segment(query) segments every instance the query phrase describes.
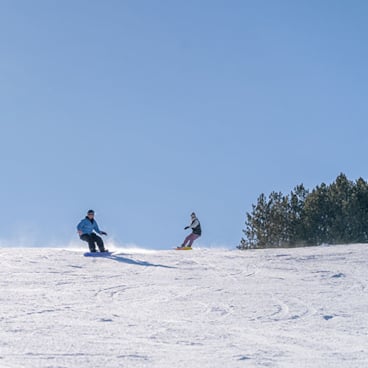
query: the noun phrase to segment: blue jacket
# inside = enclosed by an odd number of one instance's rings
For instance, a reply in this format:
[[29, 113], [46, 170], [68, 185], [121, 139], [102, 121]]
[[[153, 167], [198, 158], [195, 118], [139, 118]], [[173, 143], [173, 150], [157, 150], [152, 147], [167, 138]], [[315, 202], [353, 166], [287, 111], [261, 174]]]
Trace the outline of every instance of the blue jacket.
[[93, 231], [98, 232], [96, 233], [101, 234], [101, 230], [100, 230], [96, 221], [94, 219], [92, 223], [88, 218], [83, 218], [85, 219], [81, 220], [77, 227], [77, 230], [82, 232], [82, 234], [81, 235], [94, 233], [93, 232]]

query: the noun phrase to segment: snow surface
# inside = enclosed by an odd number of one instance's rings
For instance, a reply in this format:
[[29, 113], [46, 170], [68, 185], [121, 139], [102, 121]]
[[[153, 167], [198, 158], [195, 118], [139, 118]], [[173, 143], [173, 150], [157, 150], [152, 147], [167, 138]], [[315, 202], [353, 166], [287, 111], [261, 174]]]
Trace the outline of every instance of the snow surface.
[[108, 258], [83, 257], [83, 250], [53, 249], [0, 249], [0, 368], [67, 367], [89, 368], [140, 367], [200, 368], [211, 367], [314, 367], [368, 367], [368, 288], [368, 245], [354, 245], [292, 249], [237, 251], [196, 249], [192, 251], [144, 251], [120, 250]]

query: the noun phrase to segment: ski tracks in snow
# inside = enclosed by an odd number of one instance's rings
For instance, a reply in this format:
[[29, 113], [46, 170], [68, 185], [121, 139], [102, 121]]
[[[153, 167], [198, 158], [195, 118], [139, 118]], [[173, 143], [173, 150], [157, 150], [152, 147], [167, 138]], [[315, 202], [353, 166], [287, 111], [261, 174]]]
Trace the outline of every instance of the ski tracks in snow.
[[46, 249], [3, 249], [1, 253], [0, 283], [2, 290], [0, 297], [0, 367], [59, 367], [168, 367], [185, 368], [189, 366], [205, 368], [224, 367], [320, 367], [359, 368], [368, 364], [366, 349], [368, 322], [366, 311], [367, 297], [367, 264], [368, 254], [366, 245], [252, 251], [194, 250], [190, 252], [167, 251], [135, 254], [119, 252], [111, 257], [85, 258], [80, 252]]

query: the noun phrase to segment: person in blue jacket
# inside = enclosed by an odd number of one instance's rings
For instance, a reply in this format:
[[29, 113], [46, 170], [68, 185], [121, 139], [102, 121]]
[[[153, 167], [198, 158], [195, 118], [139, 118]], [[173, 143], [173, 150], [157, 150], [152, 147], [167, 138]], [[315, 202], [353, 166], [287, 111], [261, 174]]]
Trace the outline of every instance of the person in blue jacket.
[[94, 218], [95, 214], [93, 210], [89, 210], [86, 217], [82, 220], [80, 222], [77, 227], [78, 232], [80, 239], [88, 243], [90, 252], [96, 252], [96, 243], [100, 252], [106, 252], [109, 250], [105, 249], [103, 239], [96, 234], [104, 235], [108, 234], [105, 232], [100, 230], [96, 221]]

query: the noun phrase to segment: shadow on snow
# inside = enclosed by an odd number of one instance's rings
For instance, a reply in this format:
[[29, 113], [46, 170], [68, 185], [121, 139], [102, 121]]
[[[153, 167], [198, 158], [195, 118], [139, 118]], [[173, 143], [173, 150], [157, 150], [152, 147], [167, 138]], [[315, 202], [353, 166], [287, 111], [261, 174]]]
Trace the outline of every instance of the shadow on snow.
[[171, 269], [177, 268], [176, 267], [159, 264], [156, 264], [145, 261], [131, 259], [119, 254], [113, 254], [103, 257], [104, 258], [113, 260], [122, 263], [133, 265], [143, 266], [150, 267], [157, 267]]

